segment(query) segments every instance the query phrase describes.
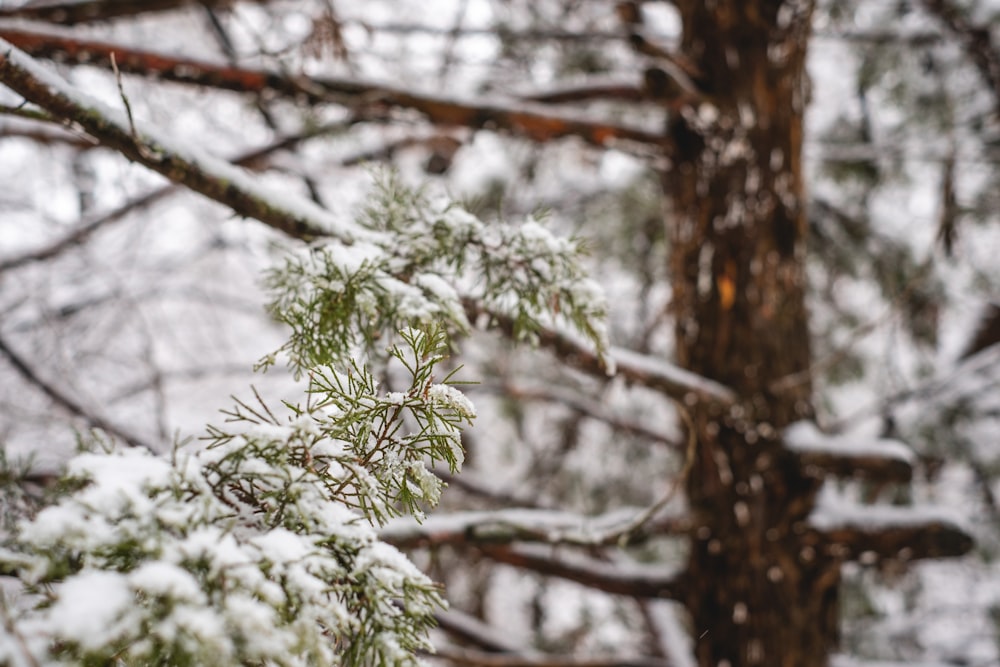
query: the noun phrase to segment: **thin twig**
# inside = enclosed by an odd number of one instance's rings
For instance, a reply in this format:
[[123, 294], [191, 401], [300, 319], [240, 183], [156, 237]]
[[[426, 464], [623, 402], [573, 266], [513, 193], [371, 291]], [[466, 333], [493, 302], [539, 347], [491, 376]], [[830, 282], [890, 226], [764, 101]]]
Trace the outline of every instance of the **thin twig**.
[[622, 528], [617, 536], [617, 541], [620, 547], [625, 547], [636, 532], [640, 530], [671, 502], [681, 487], [682, 483], [686, 480], [695, 461], [697, 442], [696, 430], [690, 413], [680, 401], [674, 400], [677, 409], [688, 430], [688, 436], [684, 463], [680, 472], [672, 481], [671, 485], [659, 500], [631, 520], [626, 526]]
[[148, 159], [154, 159], [155, 155], [140, 138], [137, 132], [131, 105], [129, 100], [124, 90], [121, 72], [118, 67], [114, 50], [110, 54], [110, 62], [115, 78], [120, 97], [123, 103], [129, 125], [130, 133], [133, 140], [142, 155]]
[[137, 437], [126, 432], [106, 419], [85, 408], [74, 399], [55, 386], [42, 379], [37, 373], [20, 355], [15, 352], [0, 335], [0, 355], [4, 356], [25, 380], [39, 389], [55, 403], [72, 414], [81, 418], [91, 427], [100, 429], [121, 440], [132, 447], [144, 448], [150, 451], [156, 451], [150, 444]]

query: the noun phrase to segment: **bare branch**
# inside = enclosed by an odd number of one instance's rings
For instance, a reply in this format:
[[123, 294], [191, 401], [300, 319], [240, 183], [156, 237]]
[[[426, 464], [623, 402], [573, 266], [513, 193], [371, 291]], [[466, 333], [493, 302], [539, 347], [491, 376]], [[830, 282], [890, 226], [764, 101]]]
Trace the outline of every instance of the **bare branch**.
[[910, 30], [819, 30], [815, 32], [815, 38], [833, 41], [839, 41], [880, 45], [885, 44], [900, 44], [913, 47], [926, 46], [938, 43], [943, 37], [939, 31]]
[[315, 104], [334, 103], [356, 108], [399, 108], [417, 111], [433, 124], [507, 131], [540, 143], [574, 136], [599, 148], [624, 141], [669, 150], [670, 138], [660, 133], [567, 115], [554, 115], [542, 109], [500, 103], [482, 104], [413, 93], [406, 90], [349, 79], [295, 77], [272, 71], [231, 67], [101, 42], [77, 39], [67, 34], [24, 29], [12, 26], [0, 26], [0, 37], [35, 57], [51, 58], [65, 62], [109, 64], [113, 52], [121, 72], [158, 77], [163, 80], [256, 94], [270, 92]]
[[[507, 508], [518, 507], [534, 509], [552, 509], [537, 497], [530, 497], [501, 489], [490, 488], [491, 485], [473, 471], [464, 469], [460, 474], [455, 475], [445, 470], [435, 469], [434, 473], [451, 488], [456, 488], [473, 497], [485, 500], [493, 506]], [[467, 432], [463, 437], [463, 441], [470, 437]]]
[[86, 408], [59, 388], [43, 379], [20, 355], [16, 353], [4, 339], [0, 336], [0, 352], [25, 380], [42, 391], [54, 403], [73, 415], [82, 419], [90, 428], [98, 428], [119, 439], [130, 446], [144, 448], [152, 451], [156, 451], [150, 444], [118, 427], [103, 417]]
[[104, 21], [158, 12], [170, 11], [191, 6], [218, 7], [225, 7], [233, 4], [233, 0], [49, 0], [40, 2], [32, 2], [24, 6], [0, 9], [0, 17], [29, 19], [67, 25]]
[[176, 186], [168, 185], [151, 191], [130, 200], [111, 211], [82, 222], [73, 231], [43, 247], [0, 261], [0, 272], [17, 268], [30, 263], [48, 260], [83, 242], [99, 229], [120, 220], [130, 213], [150, 206], [176, 190]]
[[643, 599], [682, 599], [685, 587], [679, 575], [668, 571], [664, 566], [641, 566], [634, 564], [625, 565], [603, 561], [577, 554], [557, 556], [553, 548], [548, 547], [489, 545], [483, 545], [478, 548], [482, 554], [494, 561], [548, 575], [570, 580], [598, 590]]
[[[100, 145], [89, 137], [60, 128], [50, 127], [30, 127], [26, 124], [3, 123], [0, 126], [0, 139], [20, 138], [29, 140], [38, 145], [62, 145], [81, 151], [87, 151]], [[0, 109], [0, 113], [6, 113], [6, 109]]]
[[419, 35], [474, 37], [486, 36], [495, 37], [505, 41], [538, 41], [581, 42], [590, 43], [624, 41], [627, 37], [618, 31], [583, 30], [579, 31], [550, 28], [529, 28], [521, 30], [492, 26], [478, 28], [465, 26], [458, 30], [426, 24], [414, 23], [388, 22], [383, 23], [366, 21], [346, 20], [345, 23], [358, 25], [374, 33], [382, 33], [402, 35], [421, 34]]
[[599, 401], [587, 399], [575, 392], [556, 386], [544, 387], [540, 386], [534, 387], [510, 384], [496, 385], [488, 383], [482, 383], [475, 386], [474, 391], [484, 390], [524, 401], [545, 401], [560, 404], [579, 414], [606, 424], [619, 431], [649, 439], [679, 449], [683, 447], [676, 437], [672, 437], [661, 431], [649, 427], [637, 421], [628, 419], [615, 414]]
[[450, 609], [441, 611], [435, 613], [435, 618], [440, 628], [452, 636], [491, 652], [518, 653], [522, 648], [520, 642], [511, 641], [499, 630], [476, 618], [464, 613]]
[[646, 99], [645, 91], [640, 87], [633, 84], [623, 83], [590, 83], [577, 86], [550, 90], [538, 93], [521, 95], [520, 99], [548, 104], [561, 104], [600, 99], [637, 102]]
[[949, 0], [923, 0], [923, 4], [929, 12], [938, 18], [959, 40], [966, 54], [975, 65], [993, 95], [995, 112], [1000, 116], [1000, 52], [992, 42], [990, 26], [980, 26], [972, 24], [962, 10]]

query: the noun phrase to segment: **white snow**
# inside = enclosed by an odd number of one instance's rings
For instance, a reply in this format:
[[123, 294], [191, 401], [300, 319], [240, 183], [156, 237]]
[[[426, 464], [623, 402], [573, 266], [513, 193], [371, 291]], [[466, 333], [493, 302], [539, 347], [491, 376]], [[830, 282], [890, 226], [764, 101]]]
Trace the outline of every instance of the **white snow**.
[[[139, 619], [131, 612], [134, 602], [134, 594], [125, 575], [110, 571], [85, 570], [71, 577], [59, 587], [59, 594], [55, 603], [47, 610], [46, 621], [59, 630], [60, 636], [87, 649], [97, 649], [134, 629], [132, 624]], [[49, 632], [49, 628], [37, 628], [38, 631]]]
[[675, 386], [679, 389], [706, 395], [721, 401], [729, 402], [735, 399], [735, 395], [731, 389], [719, 383], [681, 368], [659, 358], [642, 354], [620, 347], [612, 347], [610, 355], [620, 372], [633, 372], [638, 375], [657, 379], [666, 384]]
[[816, 506], [809, 518], [810, 523], [817, 528], [824, 530], [853, 526], [871, 529], [898, 527], [911, 527], [934, 523], [948, 525], [970, 533], [965, 518], [950, 508], [934, 505], [891, 506], [887, 505], [862, 505], [845, 499], [828, 485], [821, 490]]
[[784, 433], [784, 442], [790, 449], [802, 452], [821, 452], [844, 456], [865, 456], [899, 460], [908, 464], [916, 463], [916, 455], [907, 445], [897, 440], [848, 433], [833, 435], [824, 434], [812, 421], [799, 421], [788, 426]]
[[[275, 208], [285, 211], [294, 218], [304, 220], [314, 227], [347, 244], [367, 240], [375, 240], [377, 235], [351, 222], [336, 218], [308, 199], [262, 185], [257, 179], [244, 170], [207, 153], [200, 147], [188, 144], [160, 132], [151, 124], [135, 119], [136, 130], [144, 140], [161, 151], [168, 153], [196, 166], [211, 177], [229, 183], [231, 187], [242, 191], [256, 199], [266, 201]], [[75, 88], [48, 68], [41, 65], [5, 40], [0, 39], [0, 49], [13, 66], [25, 72], [45, 85], [53, 92], [69, 100], [77, 107], [96, 111], [108, 123], [125, 134], [131, 134], [129, 121], [123, 109], [113, 108]]]

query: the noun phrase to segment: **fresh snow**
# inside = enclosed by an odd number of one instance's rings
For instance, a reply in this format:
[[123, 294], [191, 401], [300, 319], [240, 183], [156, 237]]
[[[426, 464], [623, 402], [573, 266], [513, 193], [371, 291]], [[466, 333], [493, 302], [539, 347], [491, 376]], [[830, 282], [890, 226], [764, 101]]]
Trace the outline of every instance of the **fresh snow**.
[[910, 464], [916, 463], [916, 455], [907, 445], [897, 440], [848, 433], [833, 435], [824, 434], [812, 421], [799, 421], [788, 426], [784, 433], [784, 442], [788, 448], [801, 452], [819, 452], [842, 456], [864, 456], [898, 460]]

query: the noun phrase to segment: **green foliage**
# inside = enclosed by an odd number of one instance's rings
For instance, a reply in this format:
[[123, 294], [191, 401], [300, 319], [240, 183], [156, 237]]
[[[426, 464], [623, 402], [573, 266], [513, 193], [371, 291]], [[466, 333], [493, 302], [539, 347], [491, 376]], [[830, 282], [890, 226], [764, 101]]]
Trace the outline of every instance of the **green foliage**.
[[[292, 329], [283, 351], [299, 377], [307, 378], [303, 401], [274, 409], [255, 391], [255, 401], [236, 401], [224, 426], [210, 426], [203, 447], [177, 447], [171, 459], [94, 440], [70, 462], [58, 496], [36, 514], [6, 519], [7, 536], [0, 550], [0, 571], [20, 578], [29, 597], [17, 603], [17, 616], [5, 608], [0, 639], [0, 664], [47, 665], [410, 665], [421, 650], [431, 650], [426, 633], [444, 602], [438, 588], [396, 549], [378, 540], [376, 530], [387, 519], [407, 511], [417, 516], [438, 502], [443, 484], [428, 466], [438, 462], [457, 472], [463, 460], [460, 431], [476, 417], [473, 406], [454, 384], [454, 370], [438, 378], [438, 367], [447, 357], [451, 335], [469, 330], [465, 304], [515, 320], [515, 334], [526, 337], [544, 323], [564, 318], [604, 350], [603, 302], [595, 285], [584, 279], [576, 243], [556, 239], [533, 220], [518, 227], [488, 227], [465, 211], [402, 187], [390, 176], [382, 181], [361, 219], [372, 237], [351, 247], [335, 244], [310, 247], [267, 275], [272, 312]], [[402, 382], [402, 391], [381, 390], [371, 367], [361, 357]]]
[[[441, 326], [449, 335], [466, 333], [471, 328], [466, 309], [507, 317], [514, 322], [514, 337], [530, 340], [543, 325], [567, 323], [588, 338], [603, 356], [608, 346], [603, 320], [607, 308], [598, 285], [588, 279], [580, 262], [582, 251], [578, 242], [555, 237], [533, 218], [520, 225], [489, 225], [448, 201], [429, 197], [426, 193], [403, 186], [393, 175], [380, 177], [368, 207], [362, 212], [359, 222], [374, 234], [375, 242], [345, 247], [337, 243], [314, 246], [289, 258], [283, 266], [269, 272], [264, 281], [271, 296], [270, 310], [276, 319], [291, 326], [292, 335], [281, 349], [297, 376], [314, 366], [344, 364], [359, 348], [365, 356], [377, 353], [376, 344], [409, 327]], [[277, 353], [260, 360], [261, 368], [276, 363]]]
[[[420, 330], [410, 329], [399, 333], [404, 345], [391, 347], [389, 354], [411, 377], [406, 391], [380, 394], [377, 382], [370, 370], [353, 361], [346, 372], [330, 367], [316, 367], [310, 371], [306, 405], [288, 405], [295, 428], [290, 431], [265, 405], [255, 408], [241, 401], [230, 413], [230, 422], [245, 429], [210, 427], [210, 450], [225, 451], [224, 456], [207, 467], [218, 493], [235, 495], [235, 499], [251, 499], [262, 526], [282, 526], [294, 531], [306, 519], [296, 507], [298, 478], [280, 476], [265, 482], [254, 477], [233, 479], [225, 471], [243, 471], [243, 461], [264, 459], [274, 470], [293, 465], [295, 470], [315, 470], [325, 495], [360, 513], [373, 523], [380, 523], [403, 510], [420, 515], [420, 504], [435, 505], [441, 495], [441, 481], [426, 468], [426, 463], [444, 462], [453, 473], [462, 463], [461, 429], [475, 417], [474, 406], [450, 383], [455, 371], [436, 383], [433, 370], [447, 355], [447, 337], [441, 329]], [[282, 446], [275, 447], [275, 433]]]
[[[90, 448], [71, 461], [68, 476], [79, 488], [22, 524], [0, 556], [4, 571], [16, 571], [40, 602], [11, 624], [11, 632], [39, 664], [390, 665], [414, 663], [416, 650], [429, 648], [425, 634], [443, 601], [437, 588], [400, 553], [378, 540], [374, 528], [383, 518], [437, 502], [443, 484], [424, 466], [427, 461], [443, 461], [454, 471], [461, 464], [460, 429], [474, 417], [473, 407], [451, 384], [434, 382], [434, 369], [445, 357], [447, 339], [441, 330], [405, 330], [390, 354], [412, 378], [405, 392], [380, 395], [370, 371], [356, 364], [347, 374], [328, 368], [312, 371], [305, 406], [288, 406], [282, 419], [262, 402], [255, 408], [238, 401], [226, 428], [211, 427], [206, 449], [178, 449], [171, 463], [141, 450]], [[16, 652], [18, 644], [0, 642], [0, 664], [6, 650]]]

